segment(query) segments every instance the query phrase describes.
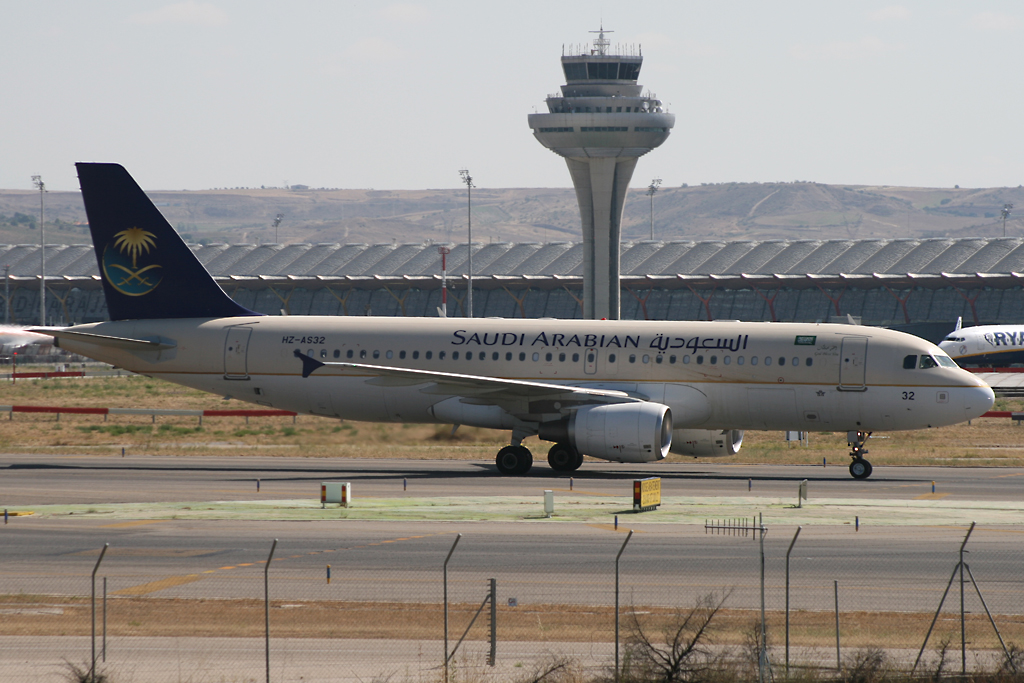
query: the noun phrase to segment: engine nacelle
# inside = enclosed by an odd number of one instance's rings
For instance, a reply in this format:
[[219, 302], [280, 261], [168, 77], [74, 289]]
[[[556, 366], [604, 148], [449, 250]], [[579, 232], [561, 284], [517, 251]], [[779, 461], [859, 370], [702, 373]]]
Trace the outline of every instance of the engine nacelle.
[[710, 457], [735, 455], [741, 448], [744, 432], [740, 430], [705, 430], [688, 429], [684, 430], [677, 430], [672, 434], [671, 453], [696, 457]]
[[660, 403], [638, 402], [634, 403], [588, 406], [576, 410], [567, 421], [542, 425], [539, 433], [540, 439], [569, 443], [582, 454], [611, 461], [636, 463], [660, 460], [667, 456], [672, 442], [672, 417], [669, 407]]

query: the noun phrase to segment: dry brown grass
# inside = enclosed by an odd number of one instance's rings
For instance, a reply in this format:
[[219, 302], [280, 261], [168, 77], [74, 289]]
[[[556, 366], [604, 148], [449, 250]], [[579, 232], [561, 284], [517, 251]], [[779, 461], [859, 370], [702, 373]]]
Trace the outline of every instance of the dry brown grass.
[[[0, 450], [26, 452], [107, 452], [125, 447], [132, 452], [162, 455], [251, 454], [282, 456], [345, 457], [490, 460], [498, 447], [508, 441], [508, 433], [463, 427], [452, 437], [449, 425], [381, 424], [349, 422], [314, 417], [250, 418], [205, 418], [201, 426], [196, 418], [109, 416], [107, 420], [96, 416], [15, 413], [12, 421], [0, 413]], [[1024, 430], [1003, 417], [937, 429], [880, 434], [869, 443], [872, 462], [885, 465], [1024, 466]], [[62, 379], [20, 382], [2, 385], [2, 404], [206, 409], [251, 408], [256, 406], [140, 376], [116, 378]], [[820, 464], [822, 459], [846, 465], [846, 433], [812, 433], [809, 448], [785, 443], [779, 432], [747, 432], [741, 454], [718, 462], [785, 464]], [[997, 410], [1024, 410], [1024, 399], [998, 401]], [[545, 453], [547, 444], [534, 444], [535, 453]], [[670, 455], [671, 460], [692, 460]]]
[[[271, 601], [271, 631], [276, 637], [309, 638], [436, 639], [442, 636], [443, 613], [441, 604], [319, 601]], [[257, 637], [264, 633], [264, 606], [261, 600], [206, 600], [127, 597], [108, 600], [108, 634], [112, 636], [142, 636]], [[510, 641], [612, 642], [614, 634], [614, 615], [612, 607], [587, 607], [539, 603], [517, 607], [497, 606], [499, 638]], [[89, 635], [91, 626], [89, 599], [34, 596], [1, 596], [0, 607], [5, 612], [0, 624], [0, 635]], [[853, 611], [839, 614], [843, 647], [857, 648], [884, 645], [887, 649], [920, 647], [933, 614]], [[791, 617], [791, 644], [800, 647], [829, 647], [835, 644], [835, 620], [832, 612], [792, 612]], [[722, 610], [715, 618], [712, 640], [717, 644], [742, 645], [759, 617], [755, 610]], [[971, 613], [966, 620], [971, 649], [995, 649], [1000, 646], [985, 616]], [[649, 633], [658, 633], [677, 618], [677, 610], [653, 607], [635, 607]], [[994, 615], [1006, 642], [1024, 642], [1024, 615]], [[456, 637], [463, 632], [479, 605], [451, 604], [450, 609], [451, 634]], [[931, 637], [934, 644], [945, 638], [959, 642], [959, 616], [944, 613]], [[784, 615], [776, 610], [767, 613], [769, 645], [780, 646], [784, 637]], [[485, 613], [471, 631], [469, 639], [485, 640], [488, 633]], [[624, 607], [620, 620], [625, 633], [630, 616]]]

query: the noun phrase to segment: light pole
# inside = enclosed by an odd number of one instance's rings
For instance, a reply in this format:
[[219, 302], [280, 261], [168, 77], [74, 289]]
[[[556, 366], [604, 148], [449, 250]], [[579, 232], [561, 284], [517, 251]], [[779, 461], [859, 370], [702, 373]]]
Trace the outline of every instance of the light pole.
[[468, 279], [467, 302], [467, 317], [473, 318], [473, 296], [472, 235], [471, 206], [471, 190], [474, 186], [472, 178], [467, 168], [459, 171], [462, 181], [467, 187], [467, 206], [468, 228]]
[[650, 198], [650, 238], [653, 242], [654, 238], [653, 209], [653, 202], [654, 196], [658, 190], [663, 180], [659, 178], [657, 178], [652, 180], [651, 184], [648, 187], [647, 193]]
[[279, 244], [278, 233], [278, 228], [283, 219], [283, 214], [278, 213], [275, 218], [273, 222], [273, 226], [275, 230], [275, 244]]
[[9, 325], [10, 321], [10, 301], [9, 284], [10, 280], [9, 277], [10, 265], [4, 265], [5, 310], [4, 322]]
[[1013, 203], [1005, 203], [1001, 211], [1001, 215], [1003, 223], [1003, 237], [1006, 237], [1006, 221], [1011, 212], [1013, 208]]
[[40, 253], [41, 260], [40, 281], [40, 326], [46, 326], [45, 277], [45, 267], [44, 202], [45, 184], [39, 175], [32, 175], [33, 184], [40, 190], [40, 242], [41, 246]]

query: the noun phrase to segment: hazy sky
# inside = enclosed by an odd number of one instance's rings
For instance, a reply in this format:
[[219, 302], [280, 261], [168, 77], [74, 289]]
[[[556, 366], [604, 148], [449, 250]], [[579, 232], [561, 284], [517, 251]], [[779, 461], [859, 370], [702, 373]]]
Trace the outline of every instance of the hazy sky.
[[667, 186], [705, 182], [806, 180], [831, 183], [936, 186], [1016, 186], [1024, 181], [1024, 3], [977, 0], [970, 2], [681, 1], [561, 0], [380, 2], [75, 0], [0, 0], [0, 188], [31, 188], [30, 175], [41, 174], [51, 190], [77, 190], [74, 161], [120, 161], [148, 190], [298, 184], [320, 187], [407, 189], [459, 187], [458, 169], [468, 166], [479, 187], [570, 187], [564, 161], [535, 142], [526, 119], [564, 82], [559, 61], [563, 44], [588, 42], [602, 21], [614, 43], [641, 45], [645, 59], [639, 82], [661, 97], [678, 119], [668, 142], [641, 160], [631, 184], [639, 189], [659, 175]]

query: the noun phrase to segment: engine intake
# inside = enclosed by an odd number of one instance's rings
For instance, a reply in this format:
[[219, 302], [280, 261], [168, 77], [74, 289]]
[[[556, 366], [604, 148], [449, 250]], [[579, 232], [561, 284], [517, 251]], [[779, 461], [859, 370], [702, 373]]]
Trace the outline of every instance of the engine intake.
[[568, 442], [580, 453], [609, 461], [639, 463], [660, 460], [666, 457], [671, 447], [673, 435], [671, 411], [666, 405], [652, 402], [588, 406], [577, 409], [568, 420], [541, 425], [539, 435], [541, 439], [558, 442]]
[[740, 450], [744, 434], [743, 430], [707, 430], [686, 429], [674, 431], [670, 449], [672, 453], [697, 457], [710, 457], [735, 455]]

